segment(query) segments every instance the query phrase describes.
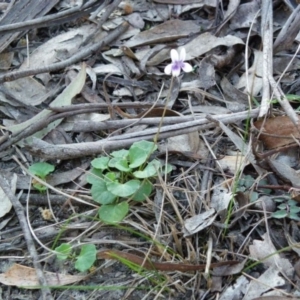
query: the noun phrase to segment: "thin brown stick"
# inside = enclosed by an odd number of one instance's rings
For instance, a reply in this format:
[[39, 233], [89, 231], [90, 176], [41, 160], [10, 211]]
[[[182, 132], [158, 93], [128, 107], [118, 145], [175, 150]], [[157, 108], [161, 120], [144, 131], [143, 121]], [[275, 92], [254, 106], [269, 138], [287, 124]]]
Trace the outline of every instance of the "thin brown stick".
[[[141, 267], [149, 270], [168, 271], [179, 271], [183, 272], [194, 271], [204, 270], [207, 264], [195, 264], [177, 263], [167, 262], [163, 263], [159, 262], [154, 262], [149, 259], [145, 259], [145, 257], [141, 257], [133, 254], [120, 251], [116, 250], [112, 250], [102, 250], [97, 253], [97, 259], [109, 259], [126, 260], [137, 265], [141, 266]], [[224, 266], [229, 265], [233, 265], [239, 263], [236, 261], [222, 261], [224, 262], [211, 263], [209, 267], [212, 268]]]

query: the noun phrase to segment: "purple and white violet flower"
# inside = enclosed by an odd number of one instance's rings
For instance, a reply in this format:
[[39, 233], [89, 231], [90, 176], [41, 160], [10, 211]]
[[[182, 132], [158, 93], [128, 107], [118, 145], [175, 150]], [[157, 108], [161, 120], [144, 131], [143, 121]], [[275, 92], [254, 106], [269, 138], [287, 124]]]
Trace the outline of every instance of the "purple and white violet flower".
[[179, 76], [182, 69], [185, 72], [190, 72], [193, 70], [192, 66], [188, 63], [184, 62], [184, 61], [186, 57], [186, 53], [185, 48], [182, 48], [179, 55], [177, 51], [174, 49], [171, 50], [171, 57], [172, 63], [167, 65], [164, 70], [165, 74], [174, 76], [175, 77]]

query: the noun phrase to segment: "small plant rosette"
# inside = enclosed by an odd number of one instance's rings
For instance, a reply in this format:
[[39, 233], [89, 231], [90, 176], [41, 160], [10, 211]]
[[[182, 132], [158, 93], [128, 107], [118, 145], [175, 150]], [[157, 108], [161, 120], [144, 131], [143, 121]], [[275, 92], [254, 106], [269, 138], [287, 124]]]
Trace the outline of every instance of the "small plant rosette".
[[164, 166], [159, 160], [155, 159], [148, 161], [152, 154], [158, 149], [154, 142], [144, 141], [140, 141], [132, 144], [128, 150], [124, 149], [112, 152], [110, 157], [104, 156], [95, 159], [91, 162], [92, 168], [86, 179], [91, 185], [91, 193], [93, 200], [101, 204], [99, 211], [99, 216], [101, 220], [107, 223], [119, 223], [125, 218], [129, 211], [129, 206], [128, 201], [131, 200], [141, 202], [147, 199], [151, 194], [153, 190], [153, 183], [159, 175], [171, 172], [172, 166], [168, 164]]
[[[52, 172], [54, 171], [55, 167], [52, 165], [48, 163], [44, 162], [39, 162], [31, 165], [28, 169], [29, 173], [30, 173], [36, 176], [45, 181], [47, 176]], [[41, 192], [43, 192], [47, 190], [47, 187], [33, 179], [32, 184], [35, 189]]]

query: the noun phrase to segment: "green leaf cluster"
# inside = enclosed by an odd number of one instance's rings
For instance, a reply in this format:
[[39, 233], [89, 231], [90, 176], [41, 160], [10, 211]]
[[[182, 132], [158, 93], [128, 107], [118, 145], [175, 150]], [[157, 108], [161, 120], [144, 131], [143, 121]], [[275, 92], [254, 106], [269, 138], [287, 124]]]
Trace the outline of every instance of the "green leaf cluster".
[[298, 214], [300, 211], [300, 207], [297, 206], [298, 203], [292, 199], [278, 198], [274, 200], [277, 202], [280, 202], [281, 204], [277, 206], [278, 210], [276, 212], [272, 213], [272, 217], [275, 218], [279, 219], [287, 217], [288, 218], [293, 220], [300, 221], [300, 218]]
[[[47, 176], [52, 172], [54, 171], [55, 167], [52, 165], [48, 163], [44, 162], [39, 162], [31, 165], [28, 170], [29, 170], [30, 173], [40, 178], [45, 181]], [[42, 192], [46, 191], [47, 187], [42, 184], [38, 182], [33, 181], [33, 187], [41, 192]]]
[[[266, 179], [262, 179], [258, 182], [250, 175], [244, 175], [238, 180], [237, 191], [245, 192], [250, 190], [252, 191], [251, 192], [249, 196], [250, 198], [250, 202], [255, 202], [259, 197], [259, 193], [251, 190], [253, 188], [251, 187], [253, 187], [256, 182], [258, 186], [261, 185], [266, 185], [268, 184]], [[271, 190], [266, 188], [259, 188], [259, 190], [265, 194], [270, 194], [271, 192]]]
[[[96, 256], [97, 252], [95, 245], [92, 244], [82, 245], [79, 255], [73, 255], [76, 260], [75, 264], [75, 268], [81, 272], [84, 272], [91, 268], [96, 260]], [[65, 260], [70, 257], [72, 257], [72, 248], [70, 244], [66, 243], [62, 243], [61, 245], [55, 248], [55, 250], [57, 253], [57, 259], [60, 260]]]
[[155, 159], [148, 162], [150, 156], [157, 148], [155, 143], [147, 141], [140, 141], [132, 144], [128, 151], [124, 149], [112, 152], [111, 157], [103, 156], [95, 159], [91, 162], [92, 168], [91, 172], [87, 177], [87, 181], [92, 185], [91, 190], [92, 198], [97, 202], [101, 204], [99, 211], [99, 216], [101, 220], [107, 223], [117, 223], [123, 220], [128, 213], [129, 209], [128, 200], [143, 201], [149, 197], [153, 189], [153, 180], [157, 177], [159, 173], [170, 172], [173, 168], [169, 165], [163, 166], [161, 162]]

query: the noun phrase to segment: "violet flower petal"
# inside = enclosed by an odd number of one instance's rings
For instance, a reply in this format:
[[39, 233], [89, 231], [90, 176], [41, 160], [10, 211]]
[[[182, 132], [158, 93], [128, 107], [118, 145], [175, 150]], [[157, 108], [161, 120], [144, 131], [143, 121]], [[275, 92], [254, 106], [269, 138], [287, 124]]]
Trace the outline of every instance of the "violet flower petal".
[[177, 51], [174, 49], [172, 49], [170, 53], [172, 62], [175, 63], [179, 60], [179, 56]]
[[184, 62], [184, 61], [186, 57], [186, 52], [185, 48], [182, 48], [180, 52], [179, 60], [182, 62]]
[[193, 67], [188, 63], [183, 63], [182, 68], [183, 71], [185, 72], [189, 72], [193, 71]]
[[172, 67], [172, 74], [174, 77], [178, 77], [179, 76], [181, 71], [181, 67], [180, 64], [176, 63], [177, 64], [173, 64]]
[[173, 64], [169, 64], [165, 67], [164, 72], [165, 74], [170, 75], [171, 75], [172, 71]]

